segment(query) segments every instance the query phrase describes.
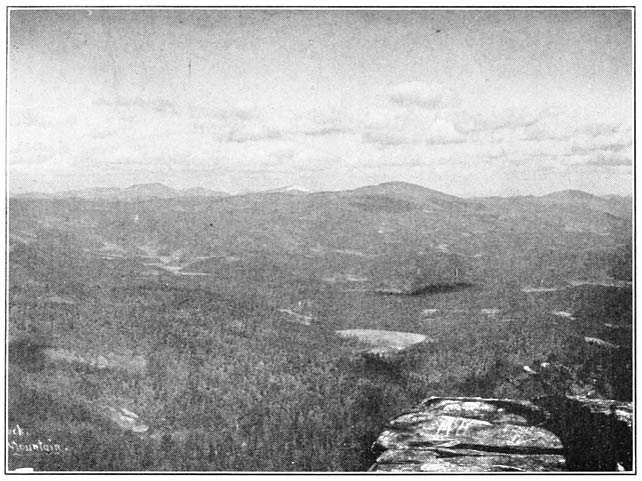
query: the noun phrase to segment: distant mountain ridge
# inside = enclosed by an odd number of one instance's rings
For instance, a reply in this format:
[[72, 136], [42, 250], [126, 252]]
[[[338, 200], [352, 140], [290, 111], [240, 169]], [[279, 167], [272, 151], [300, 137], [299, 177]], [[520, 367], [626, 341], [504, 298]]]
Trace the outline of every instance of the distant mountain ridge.
[[601, 197], [580, 190], [570, 189], [566, 190], [558, 191], [550, 193], [545, 195], [539, 196], [540, 199], [548, 199], [557, 201], [570, 202], [580, 202], [593, 201]]
[[27, 193], [10, 196], [16, 198], [34, 198], [47, 199], [70, 198], [113, 200], [137, 200], [159, 198], [200, 197], [222, 197], [229, 196], [230, 194], [201, 187], [195, 187], [184, 189], [174, 189], [161, 183], [150, 183], [148, 184], [136, 184], [125, 188], [109, 187], [101, 187], [67, 191], [52, 193]]
[[599, 196], [579, 190], [568, 189], [539, 196], [530, 195], [503, 197], [476, 197], [471, 199], [493, 208], [501, 207], [509, 211], [535, 207], [542, 209], [583, 209], [587, 211], [606, 213], [625, 219], [631, 218], [633, 202], [632, 196], [608, 195]]
[[387, 182], [376, 185], [370, 185], [357, 188], [348, 192], [359, 194], [366, 194], [388, 195], [396, 197], [405, 197], [414, 200], [422, 200], [428, 197], [432, 198], [436, 198], [449, 201], [462, 201], [463, 198], [451, 195], [416, 184], [398, 181]]
[[289, 185], [281, 187], [262, 191], [255, 193], [279, 193], [300, 194], [306, 194], [311, 192], [309, 190], [299, 186], [293, 185]]
[[557, 204], [561, 204], [589, 209], [597, 211], [607, 212], [621, 217], [625, 217], [632, 214], [632, 197], [608, 196], [598, 196], [578, 190], [564, 190], [541, 196], [537, 199], [546, 203]]
[[160, 183], [135, 184], [125, 188], [113, 187], [98, 187], [50, 193], [32, 192], [10, 195], [13, 198], [53, 199], [62, 198], [133, 200], [160, 198], [199, 197], [220, 197], [280, 193], [299, 195], [324, 193], [347, 197], [383, 196], [420, 204], [428, 202], [438, 205], [473, 204], [482, 199], [505, 200], [515, 199], [532, 200], [545, 203], [562, 203], [570, 205], [581, 205], [602, 210], [611, 203], [627, 204], [632, 201], [632, 196], [610, 195], [599, 196], [579, 190], [562, 190], [540, 196], [522, 195], [507, 197], [459, 197], [416, 184], [399, 181], [392, 181], [373, 185], [367, 185], [352, 189], [340, 191], [313, 192], [303, 187], [292, 185], [288, 185], [272, 189], [235, 194], [199, 187], [176, 189]]
[[266, 282], [274, 281], [276, 273], [293, 263], [297, 272], [309, 272], [334, 284], [357, 282], [345, 279], [368, 279], [377, 289], [380, 278], [388, 291], [405, 288], [418, 272], [452, 276], [458, 271], [476, 278], [522, 277], [526, 286], [542, 286], [574, 280], [597, 280], [607, 282], [610, 274], [629, 281], [631, 225], [630, 202], [611, 201], [584, 193], [566, 193], [541, 197], [486, 198], [466, 199], [409, 183], [392, 182], [350, 190], [301, 194], [262, 192], [222, 197], [191, 197], [161, 184], [135, 185], [125, 189], [83, 191], [62, 197], [37, 200], [10, 199], [10, 229], [15, 256], [23, 249], [28, 256], [32, 245], [48, 246], [38, 240], [42, 235], [53, 245], [65, 245], [75, 239], [78, 251], [109, 262], [141, 256], [139, 268], [146, 272], [150, 265], [171, 273], [180, 268], [186, 273], [253, 272]]

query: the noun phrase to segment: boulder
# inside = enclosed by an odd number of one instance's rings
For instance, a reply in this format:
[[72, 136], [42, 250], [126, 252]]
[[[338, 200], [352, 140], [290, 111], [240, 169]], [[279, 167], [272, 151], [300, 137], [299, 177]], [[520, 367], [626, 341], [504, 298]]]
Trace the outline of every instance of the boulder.
[[617, 349], [620, 347], [610, 342], [601, 339], [592, 337], [584, 337], [585, 342], [591, 345], [597, 345], [597, 346], [606, 348], [611, 349]]
[[120, 428], [126, 431], [130, 431], [140, 435], [144, 434], [149, 430], [148, 426], [140, 421], [139, 416], [123, 407], [107, 405], [100, 406], [102, 414]]
[[432, 397], [425, 400], [418, 407], [391, 420], [373, 445], [373, 450], [380, 455], [369, 471], [402, 472], [495, 472], [507, 471], [528, 472], [559, 471], [630, 471], [632, 467], [632, 408], [630, 404], [596, 399], [544, 397], [531, 401], [455, 397], [443, 398]]

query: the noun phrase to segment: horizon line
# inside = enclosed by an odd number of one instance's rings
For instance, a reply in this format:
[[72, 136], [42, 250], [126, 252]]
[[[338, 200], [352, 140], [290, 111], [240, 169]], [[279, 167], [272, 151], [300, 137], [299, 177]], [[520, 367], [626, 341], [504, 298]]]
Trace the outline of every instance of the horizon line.
[[[347, 192], [362, 188], [380, 186], [390, 184], [404, 184], [430, 190], [444, 194], [465, 199], [488, 198], [542, 197], [563, 192], [579, 192], [602, 198], [609, 197], [633, 198], [634, 192], [627, 194], [608, 193], [604, 194], [598, 194], [580, 189], [572, 188], [557, 190], [542, 194], [532, 194], [480, 195], [461, 196], [452, 194], [419, 184], [405, 181], [394, 180], [373, 184], [364, 184], [353, 188], [330, 190], [314, 190], [293, 184], [280, 185], [258, 190], [245, 190], [232, 192], [200, 185], [181, 188], [173, 187], [162, 182], [136, 183], [125, 187], [104, 185], [55, 191], [28, 191], [21, 193], [12, 193], [8, 188], [6, 194], [7, 198], [26, 198], [31, 195], [52, 196], [61, 196], [65, 194], [71, 194], [67, 198], [79, 197], [72, 194], [90, 190], [113, 190], [115, 194], [135, 187], [158, 186], [172, 190], [178, 193], [199, 189], [205, 190], [231, 197], [256, 194], [281, 193], [285, 190], [297, 191], [306, 194], [313, 194]], [[208, 195], [203, 195], [199, 197], [208, 197]]]

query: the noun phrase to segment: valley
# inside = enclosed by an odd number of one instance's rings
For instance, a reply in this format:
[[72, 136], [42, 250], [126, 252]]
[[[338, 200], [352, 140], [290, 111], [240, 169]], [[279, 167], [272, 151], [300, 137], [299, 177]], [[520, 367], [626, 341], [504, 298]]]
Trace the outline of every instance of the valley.
[[[375, 460], [370, 448], [386, 421], [428, 396], [478, 396], [528, 399], [540, 395], [564, 394], [630, 401], [632, 397], [632, 199], [566, 191], [538, 197], [464, 199], [400, 181], [344, 191], [307, 193], [293, 188], [233, 196], [210, 190], [178, 191], [159, 185], [19, 197], [9, 199], [8, 330], [8, 425], [27, 426], [34, 437], [53, 439], [68, 450], [51, 457], [36, 453], [9, 457], [10, 468], [35, 467], [39, 470], [268, 471], [365, 471]], [[524, 368], [537, 372], [548, 362], [547, 374], [532, 376]]]

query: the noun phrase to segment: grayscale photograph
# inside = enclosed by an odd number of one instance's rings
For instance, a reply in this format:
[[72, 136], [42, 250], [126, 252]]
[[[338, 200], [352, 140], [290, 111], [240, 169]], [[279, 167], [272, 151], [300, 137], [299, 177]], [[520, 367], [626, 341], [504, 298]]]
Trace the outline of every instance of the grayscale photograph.
[[635, 7], [412, 7], [10, 7], [6, 8], [6, 182], [5, 473], [432, 473], [635, 472], [634, 405], [634, 105]]

